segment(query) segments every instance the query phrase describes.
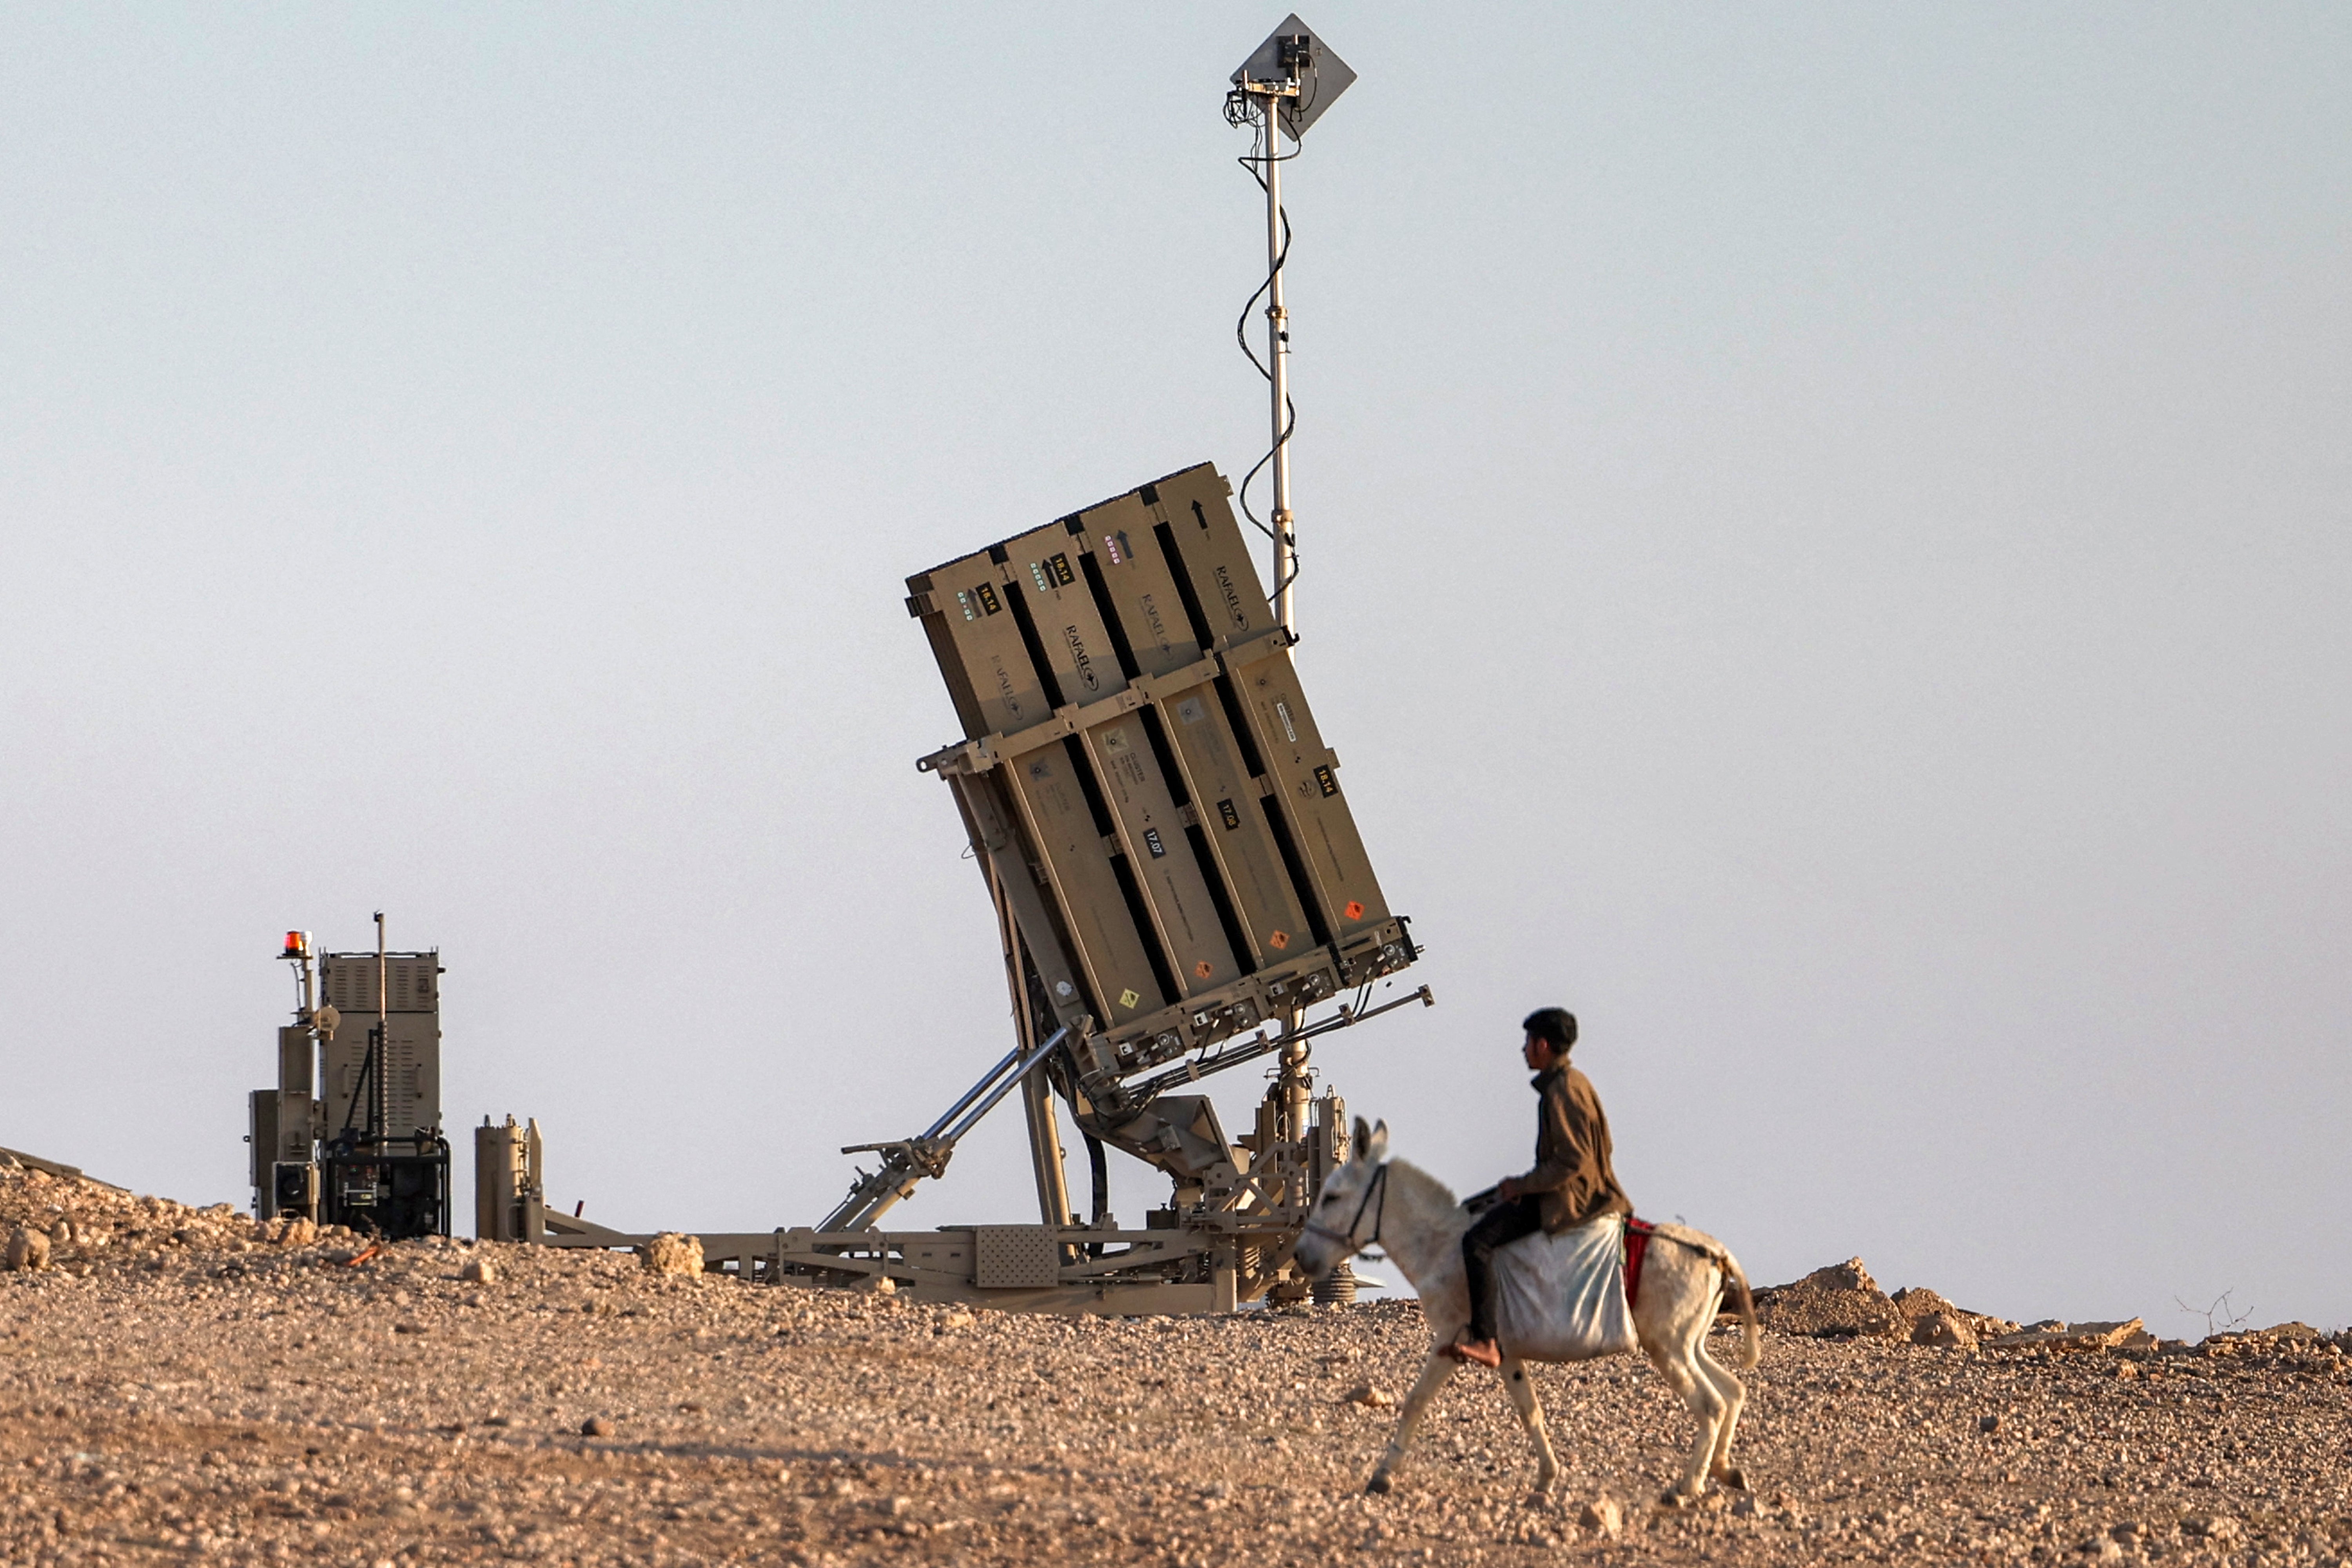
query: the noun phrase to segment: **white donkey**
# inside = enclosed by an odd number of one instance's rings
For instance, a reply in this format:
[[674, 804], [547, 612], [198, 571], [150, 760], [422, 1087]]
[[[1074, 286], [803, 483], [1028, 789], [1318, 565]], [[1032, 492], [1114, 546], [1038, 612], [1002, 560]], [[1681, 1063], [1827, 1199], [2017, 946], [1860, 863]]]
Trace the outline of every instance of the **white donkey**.
[[[1429, 1402], [1462, 1363], [1441, 1352], [1468, 1323], [1469, 1310], [1461, 1242], [1473, 1219], [1439, 1181], [1404, 1162], [1387, 1160], [1387, 1123], [1368, 1129], [1361, 1118], [1355, 1122], [1352, 1157], [1329, 1176], [1294, 1255], [1301, 1267], [1318, 1278], [1349, 1256], [1378, 1244], [1418, 1292], [1432, 1335], [1432, 1352], [1400, 1412], [1396, 1429], [1365, 1489], [1384, 1494]], [[1758, 1323], [1748, 1283], [1735, 1258], [1715, 1239], [1682, 1226], [1657, 1226], [1642, 1268], [1632, 1317], [1639, 1345], [1698, 1420], [1699, 1431], [1684, 1477], [1662, 1500], [1672, 1507], [1696, 1502], [1713, 1481], [1745, 1490], [1746, 1478], [1728, 1460], [1746, 1392], [1739, 1379], [1710, 1357], [1705, 1342], [1727, 1286], [1735, 1289], [1745, 1328], [1739, 1365], [1753, 1369], [1759, 1353]], [[1551, 1488], [1559, 1469], [1523, 1358], [1505, 1337], [1499, 1372], [1538, 1460], [1538, 1494]]]

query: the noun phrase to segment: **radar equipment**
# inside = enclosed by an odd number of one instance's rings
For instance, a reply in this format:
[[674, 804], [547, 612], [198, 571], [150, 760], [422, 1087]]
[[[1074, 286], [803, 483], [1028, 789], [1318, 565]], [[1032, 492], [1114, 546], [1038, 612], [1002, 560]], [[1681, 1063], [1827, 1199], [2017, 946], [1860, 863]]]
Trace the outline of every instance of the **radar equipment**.
[[1239, 498], [1246, 516], [1248, 486], [1259, 468], [1271, 468], [1272, 503], [1268, 522], [1260, 526], [1272, 537], [1274, 598], [1277, 625], [1295, 630], [1294, 593], [1297, 573], [1295, 522], [1290, 499], [1289, 445], [1296, 416], [1288, 394], [1289, 330], [1284, 276], [1290, 233], [1281, 197], [1281, 164], [1298, 154], [1281, 153], [1281, 138], [1301, 145], [1305, 132], [1355, 79], [1355, 74], [1293, 13], [1234, 71], [1224, 110], [1229, 124], [1252, 126], [1257, 135], [1252, 154], [1242, 161], [1262, 185], [1266, 204], [1267, 277], [1250, 302], [1265, 298], [1266, 355], [1261, 363], [1248, 345], [1245, 305], [1236, 339], [1269, 384], [1271, 442], [1266, 456], [1244, 477]]
[[315, 953], [308, 931], [288, 931], [280, 957], [295, 967], [299, 1000], [294, 1023], [278, 1030], [278, 1087], [250, 1095], [252, 1173], [257, 1217], [295, 1216], [398, 1237], [448, 1233], [449, 1151], [439, 1123], [438, 951], [392, 952], [385, 943], [385, 916], [378, 910], [373, 952]]

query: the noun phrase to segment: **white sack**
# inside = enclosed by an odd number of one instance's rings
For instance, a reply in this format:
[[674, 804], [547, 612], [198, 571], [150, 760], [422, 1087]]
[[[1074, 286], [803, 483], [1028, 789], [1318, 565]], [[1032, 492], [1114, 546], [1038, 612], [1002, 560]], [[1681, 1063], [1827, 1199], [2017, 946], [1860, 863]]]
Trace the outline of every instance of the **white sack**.
[[1539, 1231], [1505, 1247], [1495, 1256], [1493, 1287], [1496, 1294], [1496, 1325], [1502, 1348], [1525, 1359], [1572, 1362], [1635, 1349], [1637, 1343], [1624, 1289], [1623, 1216], [1611, 1214], [1552, 1237]]

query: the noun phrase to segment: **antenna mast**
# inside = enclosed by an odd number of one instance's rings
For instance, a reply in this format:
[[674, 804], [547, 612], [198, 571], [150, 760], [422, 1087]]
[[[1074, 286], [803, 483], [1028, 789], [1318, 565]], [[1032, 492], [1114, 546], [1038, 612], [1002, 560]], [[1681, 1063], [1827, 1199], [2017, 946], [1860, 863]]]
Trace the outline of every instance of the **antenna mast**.
[[1288, 447], [1293, 421], [1287, 383], [1289, 337], [1283, 274], [1287, 247], [1280, 190], [1280, 163], [1297, 154], [1281, 153], [1282, 136], [1299, 142], [1307, 127], [1354, 80], [1354, 73], [1292, 13], [1232, 76], [1225, 113], [1230, 123], [1255, 126], [1259, 142], [1244, 163], [1260, 181], [1266, 198], [1267, 281], [1259, 292], [1265, 296], [1266, 356], [1259, 367], [1270, 384], [1270, 449], [1257, 468], [1271, 467], [1274, 605], [1277, 624], [1295, 635], [1295, 585], [1297, 574], [1295, 516], [1291, 506]]

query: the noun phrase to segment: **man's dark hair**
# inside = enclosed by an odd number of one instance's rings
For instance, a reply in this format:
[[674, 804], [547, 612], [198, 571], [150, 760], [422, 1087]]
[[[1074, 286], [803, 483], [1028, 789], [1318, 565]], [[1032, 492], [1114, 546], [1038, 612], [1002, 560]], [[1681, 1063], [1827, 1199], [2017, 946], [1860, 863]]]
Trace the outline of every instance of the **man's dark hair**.
[[1524, 1030], [1549, 1043], [1556, 1052], [1563, 1052], [1574, 1046], [1578, 1036], [1578, 1025], [1575, 1016], [1564, 1008], [1553, 1006], [1538, 1009], [1522, 1021]]

